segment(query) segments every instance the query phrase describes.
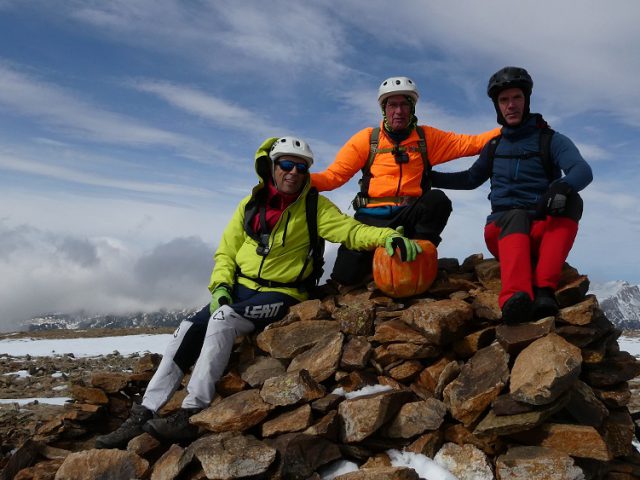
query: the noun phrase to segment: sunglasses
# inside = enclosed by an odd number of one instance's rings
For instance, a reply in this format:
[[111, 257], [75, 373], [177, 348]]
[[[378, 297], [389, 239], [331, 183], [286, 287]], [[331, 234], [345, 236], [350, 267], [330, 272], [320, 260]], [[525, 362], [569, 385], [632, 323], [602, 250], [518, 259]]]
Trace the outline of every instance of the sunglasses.
[[283, 160], [278, 162], [277, 160], [276, 165], [280, 167], [283, 171], [288, 172], [292, 171], [294, 167], [295, 167], [299, 174], [306, 174], [309, 168], [305, 162], [296, 162], [288, 160]]

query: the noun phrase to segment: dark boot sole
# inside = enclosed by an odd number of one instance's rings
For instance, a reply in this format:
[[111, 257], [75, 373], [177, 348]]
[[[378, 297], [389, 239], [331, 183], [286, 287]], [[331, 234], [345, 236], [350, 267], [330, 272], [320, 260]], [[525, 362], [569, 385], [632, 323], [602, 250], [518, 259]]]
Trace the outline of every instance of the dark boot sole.
[[510, 325], [529, 322], [532, 318], [532, 307], [533, 303], [527, 292], [516, 292], [513, 296], [506, 301], [502, 309], [502, 319], [505, 324]]

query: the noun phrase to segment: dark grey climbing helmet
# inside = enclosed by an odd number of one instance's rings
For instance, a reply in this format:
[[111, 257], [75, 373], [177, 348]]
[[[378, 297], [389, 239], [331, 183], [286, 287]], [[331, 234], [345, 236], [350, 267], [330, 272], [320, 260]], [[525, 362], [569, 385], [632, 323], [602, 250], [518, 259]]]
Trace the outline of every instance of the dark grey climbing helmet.
[[526, 97], [530, 96], [532, 91], [533, 83], [532, 78], [524, 68], [509, 66], [501, 69], [492, 75], [488, 83], [487, 91], [487, 95], [495, 101], [495, 97], [503, 90], [510, 88], [521, 88]]

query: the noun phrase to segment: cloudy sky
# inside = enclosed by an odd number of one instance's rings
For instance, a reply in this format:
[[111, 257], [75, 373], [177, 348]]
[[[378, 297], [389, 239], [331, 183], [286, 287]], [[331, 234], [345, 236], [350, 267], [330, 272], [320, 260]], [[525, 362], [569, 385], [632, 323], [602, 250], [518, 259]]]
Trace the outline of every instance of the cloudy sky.
[[[569, 262], [596, 282], [621, 279], [640, 284], [639, 150], [640, 144], [640, 33], [638, 0], [598, 1], [400, 1], [359, 0], [299, 2], [272, 0], [238, 1], [122, 0], [0, 0], [0, 329], [12, 329], [19, 320], [46, 312], [86, 309], [105, 313], [195, 306], [208, 300], [207, 284], [215, 247], [232, 210], [254, 183], [253, 152], [265, 137], [295, 134], [309, 141], [318, 159], [316, 169], [327, 167], [340, 147], [354, 132], [381, 120], [375, 97], [379, 83], [389, 76], [406, 75], [417, 81], [421, 95], [417, 111], [420, 123], [464, 133], [476, 133], [495, 127], [495, 113], [484, 91], [489, 75], [506, 64], [527, 67], [535, 81], [532, 110], [543, 113], [553, 127], [572, 138], [594, 169], [595, 181], [583, 192], [586, 210]], [[455, 211], [445, 232], [439, 255], [459, 258], [485, 251], [482, 235], [489, 187], [470, 192], [451, 192]], [[345, 211], [356, 190], [355, 180], [328, 195]], [[473, 158], [448, 163], [447, 170], [465, 169]]]

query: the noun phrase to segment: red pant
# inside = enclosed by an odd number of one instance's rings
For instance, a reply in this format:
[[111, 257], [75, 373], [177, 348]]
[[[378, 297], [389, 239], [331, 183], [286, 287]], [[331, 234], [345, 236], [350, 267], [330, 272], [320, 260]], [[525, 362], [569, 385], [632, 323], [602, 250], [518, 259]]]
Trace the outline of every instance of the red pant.
[[527, 292], [533, 300], [533, 287], [547, 287], [556, 290], [563, 266], [572, 247], [578, 230], [578, 222], [570, 218], [548, 216], [543, 220], [524, 220], [519, 217], [515, 223], [505, 223], [500, 220], [487, 224], [485, 228], [485, 241], [489, 250], [500, 262], [502, 287], [499, 297], [500, 308], [515, 292], [522, 291]]

